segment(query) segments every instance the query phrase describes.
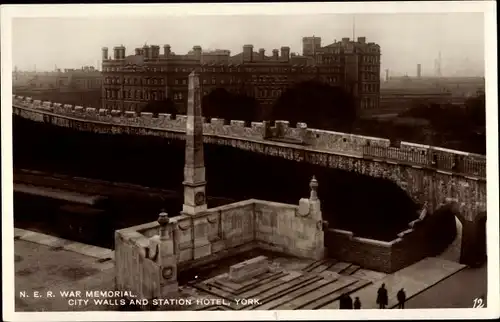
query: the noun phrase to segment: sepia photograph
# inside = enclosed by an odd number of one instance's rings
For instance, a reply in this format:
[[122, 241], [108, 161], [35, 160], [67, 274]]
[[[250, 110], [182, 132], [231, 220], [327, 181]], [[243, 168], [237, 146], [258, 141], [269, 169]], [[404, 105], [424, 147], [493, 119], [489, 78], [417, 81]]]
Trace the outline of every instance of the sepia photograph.
[[496, 4], [491, 1], [446, 3], [345, 3], [122, 5], [2, 6], [2, 214], [4, 319], [39, 321], [78, 319], [135, 320], [300, 319], [456, 317], [499, 317], [498, 165]]

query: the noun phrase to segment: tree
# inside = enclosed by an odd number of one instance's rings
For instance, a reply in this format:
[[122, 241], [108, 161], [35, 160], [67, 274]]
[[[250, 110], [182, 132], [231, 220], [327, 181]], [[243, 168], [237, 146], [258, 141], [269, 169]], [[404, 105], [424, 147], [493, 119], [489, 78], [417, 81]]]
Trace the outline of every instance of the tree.
[[481, 127], [486, 127], [486, 113], [485, 98], [485, 94], [478, 95], [480, 96], [467, 99], [465, 103], [466, 115], [469, 120], [476, 126]]
[[158, 101], [152, 101], [148, 102], [148, 104], [141, 109], [140, 112], [148, 112], [153, 113], [153, 115], [157, 117], [159, 113], [163, 113], [170, 114], [174, 117], [178, 114], [177, 107], [176, 109], [174, 102], [169, 98], [168, 98]]
[[253, 98], [241, 93], [234, 94], [229, 92], [223, 88], [217, 88], [202, 98], [202, 104], [203, 114], [207, 119], [212, 118], [222, 118], [228, 120], [241, 120], [247, 122], [256, 121], [258, 117], [258, 102]]
[[299, 122], [303, 122], [307, 123], [309, 127], [314, 128], [350, 131], [351, 128], [356, 118], [356, 109], [353, 97], [340, 87], [333, 87], [318, 81], [305, 81], [297, 84], [285, 91], [275, 103], [272, 110], [272, 120], [288, 120], [292, 124]]

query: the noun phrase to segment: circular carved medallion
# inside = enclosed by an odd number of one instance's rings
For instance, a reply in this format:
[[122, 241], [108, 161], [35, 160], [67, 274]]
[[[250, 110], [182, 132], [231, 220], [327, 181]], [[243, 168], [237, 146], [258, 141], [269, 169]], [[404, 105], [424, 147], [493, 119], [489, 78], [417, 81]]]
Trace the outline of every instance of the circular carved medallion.
[[166, 267], [162, 269], [162, 275], [164, 279], [170, 279], [172, 277], [173, 273], [173, 268], [171, 267]]
[[195, 194], [195, 204], [198, 206], [203, 205], [205, 202], [205, 195], [204, 193], [200, 191]]

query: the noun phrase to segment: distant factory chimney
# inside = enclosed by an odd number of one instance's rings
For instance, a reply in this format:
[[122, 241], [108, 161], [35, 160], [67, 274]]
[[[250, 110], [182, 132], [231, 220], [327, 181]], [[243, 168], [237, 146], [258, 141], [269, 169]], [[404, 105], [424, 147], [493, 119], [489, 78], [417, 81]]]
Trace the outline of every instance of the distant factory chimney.
[[421, 64], [417, 64], [417, 78], [419, 78], [420, 80], [421, 76]]
[[389, 80], [389, 69], [385, 69], [385, 81], [388, 82]]

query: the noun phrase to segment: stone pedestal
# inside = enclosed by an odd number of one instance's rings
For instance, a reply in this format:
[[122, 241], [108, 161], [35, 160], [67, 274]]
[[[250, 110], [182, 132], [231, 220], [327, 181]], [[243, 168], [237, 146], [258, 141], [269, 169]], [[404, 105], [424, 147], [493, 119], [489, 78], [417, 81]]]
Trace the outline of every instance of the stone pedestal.
[[229, 279], [234, 282], [239, 282], [267, 272], [270, 270], [268, 258], [264, 256], [259, 256], [249, 260], [233, 265], [230, 268], [229, 275]]

